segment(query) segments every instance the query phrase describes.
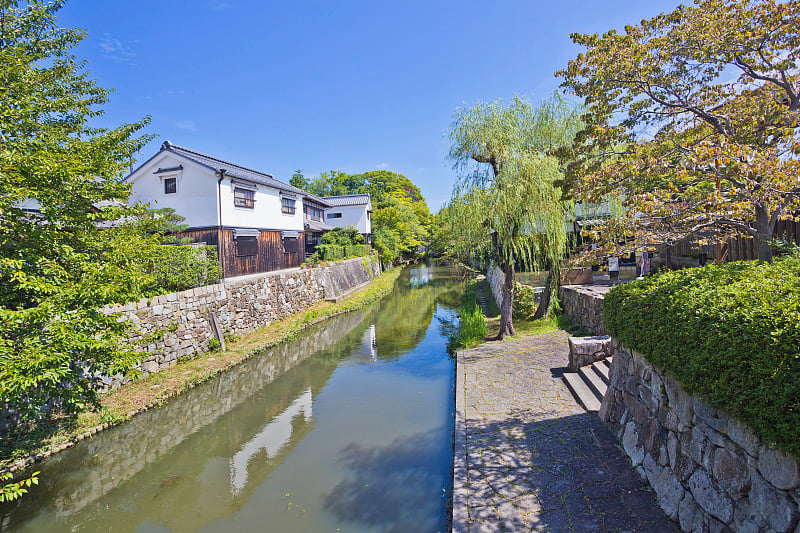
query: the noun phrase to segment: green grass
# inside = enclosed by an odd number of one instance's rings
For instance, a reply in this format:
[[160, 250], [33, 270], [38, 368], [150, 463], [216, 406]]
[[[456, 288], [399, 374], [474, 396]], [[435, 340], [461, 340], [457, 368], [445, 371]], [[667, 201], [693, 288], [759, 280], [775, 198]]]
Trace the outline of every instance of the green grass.
[[485, 317], [478, 303], [474, 283], [469, 284], [466, 291], [462, 297], [462, 303], [459, 314], [460, 319], [459, 324], [455, 332], [449, 337], [447, 349], [449, 353], [454, 353], [457, 349], [464, 348], [470, 348], [479, 344], [485, 341], [487, 336], [488, 331]]

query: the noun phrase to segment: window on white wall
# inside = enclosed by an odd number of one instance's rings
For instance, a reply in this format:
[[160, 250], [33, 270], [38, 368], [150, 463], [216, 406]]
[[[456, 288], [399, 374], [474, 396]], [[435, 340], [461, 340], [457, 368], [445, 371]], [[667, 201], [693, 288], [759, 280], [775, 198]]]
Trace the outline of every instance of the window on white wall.
[[234, 206], [239, 207], [253, 209], [255, 200], [254, 196], [255, 192], [254, 191], [240, 188], [234, 188]]
[[327, 216], [329, 219], [342, 218], [342, 213], [329, 213]]
[[177, 192], [177, 177], [172, 177], [163, 179], [164, 189], [164, 194], [173, 194]]
[[294, 199], [282, 197], [281, 199], [282, 213], [291, 215], [295, 214], [295, 201]]

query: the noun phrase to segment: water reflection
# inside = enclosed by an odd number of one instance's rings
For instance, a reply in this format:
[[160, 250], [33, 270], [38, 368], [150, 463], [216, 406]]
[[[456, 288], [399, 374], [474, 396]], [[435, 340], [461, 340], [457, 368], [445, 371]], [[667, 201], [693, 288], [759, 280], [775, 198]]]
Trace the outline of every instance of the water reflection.
[[230, 461], [231, 469], [231, 484], [233, 495], [237, 494], [246, 486], [248, 477], [247, 467], [251, 459], [261, 451], [266, 451], [267, 460], [276, 458], [281, 450], [290, 442], [293, 431], [293, 419], [302, 414], [306, 425], [310, 423], [312, 415], [312, 391], [309, 387], [283, 411], [265, 426], [263, 430], [242, 446], [240, 450], [234, 454]]
[[213, 380], [120, 427], [97, 435], [40, 466], [42, 485], [20, 501], [0, 508], [0, 529], [18, 531], [224, 531], [237, 530], [304, 531], [350, 530], [365, 531], [405, 530], [436, 531], [446, 527], [446, 499], [449, 489], [453, 371], [440, 330], [442, 320], [452, 321], [455, 312], [446, 303], [459, 295], [461, 278], [436, 269], [411, 269], [402, 276], [399, 286], [380, 303], [361, 312], [340, 316], [306, 332], [290, 343], [272, 348]]

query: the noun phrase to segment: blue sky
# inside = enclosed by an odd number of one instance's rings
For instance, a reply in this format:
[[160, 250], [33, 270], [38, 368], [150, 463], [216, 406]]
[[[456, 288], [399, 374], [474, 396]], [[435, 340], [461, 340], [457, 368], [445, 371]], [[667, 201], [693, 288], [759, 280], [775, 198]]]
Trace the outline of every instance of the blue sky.
[[249, 0], [140, 0], [136, 2], [69, 0], [58, 16], [60, 26], [85, 28], [88, 35], [74, 53], [88, 62], [87, 69], [100, 86], [115, 90], [101, 124], [111, 126], [152, 116], [147, 132], [159, 135], [141, 152], [140, 162], [155, 153], [164, 140], [261, 170], [286, 181], [297, 168], [310, 178], [332, 169], [353, 173], [385, 168], [405, 175], [421, 188], [433, 213], [449, 199], [455, 175], [446, 157], [449, 146], [446, 135], [455, 108], [520, 94], [535, 102], [559, 87], [553, 74], [581, 51], [568, 37], [571, 32], [596, 33], [623, 26], [674, 8], [679, 2], [662, 0], [560, 1], [466, 1], [280, 2]]

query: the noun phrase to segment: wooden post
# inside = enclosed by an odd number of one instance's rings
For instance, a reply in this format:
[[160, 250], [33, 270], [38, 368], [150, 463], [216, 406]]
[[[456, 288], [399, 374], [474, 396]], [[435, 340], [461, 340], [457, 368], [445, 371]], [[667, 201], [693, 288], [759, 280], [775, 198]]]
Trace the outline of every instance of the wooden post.
[[226, 348], [224, 336], [219, 326], [218, 322], [218, 318], [215, 311], [210, 311], [209, 316], [210, 324], [212, 329], [212, 333], [219, 342], [222, 351], [226, 351]]

